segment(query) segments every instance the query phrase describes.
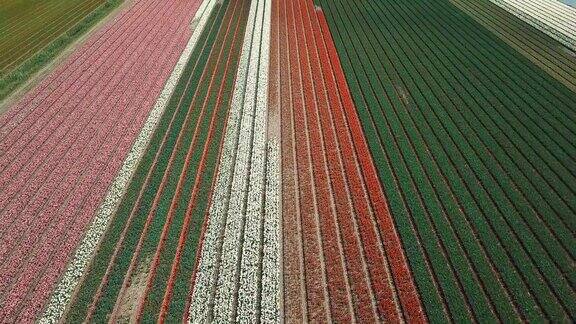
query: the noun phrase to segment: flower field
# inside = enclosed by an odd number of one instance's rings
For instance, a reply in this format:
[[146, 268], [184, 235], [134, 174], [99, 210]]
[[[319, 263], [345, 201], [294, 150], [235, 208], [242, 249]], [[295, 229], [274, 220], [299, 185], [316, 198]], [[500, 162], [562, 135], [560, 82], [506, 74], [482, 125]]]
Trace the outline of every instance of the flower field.
[[[575, 9], [550, 0], [527, 2], [512, 0], [392, 0], [370, 1], [334, 0], [137, 0], [125, 2], [31, 85], [14, 93], [0, 119], [0, 323], [207, 322], [364, 322], [573, 322], [576, 316], [576, 57], [572, 44]], [[0, 30], [22, 30], [7, 37], [23, 45], [0, 59], [27, 55], [50, 43], [58, 33], [111, 2], [101, 0], [28, 2], [13, 0], [0, 5]], [[34, 32], [34, 24], [46, 26]]]
[[276, 60], [275, 104], [281, 109], [284, 233], [285, 317], [287, 321], [336, 322], [349, 322], [357, 318], [360, 322], [397, 321], [403, 318], [413, 322], [422, 322], [425, 318], [395, 229], [362, 133], [361, 127], [322, 11], [316, 10], [311, 1], [294, 1], [276, 4], [273, 17], [275, 39], [271, 48]]
[[[128, 320], [125, 315], [134, 313], [135, 319], [149, 322], [161, 317], [171, 322], [183, 318], [191, 274], [194, 267], [194, 258], [182, 258], [183, 254], [187, 255], [194, 254], [203, 220], [203, 213], [208, 203], [211, 186], [230, 100], [230, 94], [223, 91], [233, 82], [245, 23], [246, 6], [240, 1], [231, 5], [212, 2], [207, 5], [218, 8], [205, 9], [200, 19], [204, 18], [206, 28], [198, 39], [197, 46], [186, 66], [139, 166], [136, 173], [104, 239], [107, 244], [101, 246], [83, 284], [78, 292], [66, 319], [67, 322], [77, 322], [85, 319], [99, 322], [109, 317], [113, 320]], [[135, 294], [134, 290], [141, 291], [134, 302], [127, 304], [126, 294]]]
[[[41, 1], [7, 0], [0, 3], [0, 102], [30, 80], [35, 81], [34, 74], [46, 68], [51, 68], [50, 63], [58, 59], [67, 48], [76, 44], [83, 35], [90, 32], [102, 19], [112, 12], [122, 4], [122, 0], [51, 0]], [[4, 110], [0, 107], [0, 112]]]
[[533, 28], [525, 23], [520, 19], [488, 0], [484, 1], [452, 1], [457, 7], [468, 14], [485, 27], [494, 33], [502, 40], [522, 54], [532, 62], [562, 83], [573, 91], [576, 90], [574, 79], [576, 75], [576, 63], [573, 59], [573, 54], [562, 47], [552, 38], [541, 33], [537, 28]]
[[574, 316], [574, 193], [574, 111], [576, 95], [446, 1], [355, 3], [343, 1], [318, 1], [326, 15], [372, 152], [426, 312], [430, 321], [485, 321], [523, 319], [536, 321], [548, 318], [563, 322]]
[[197, 270], [195, 274], [189, 315], [190, 320], [200, 322], [211, 321], [228, 322], [236, 320], [253, 322], [259, 319], [265, 322], [276, 322], [280, 321], [279, 224], [279, 144], [277, 138], [278, 113], [267, 109], [268, 72], [269, 51], [263, 50], [269, 48], [271, 1], [266, 0], [251, 1], [236, 82], [234, 87], [230, 115], [212, 201], [207, 216], [203, 243]]
[[[189, 15], [199, 3], [181, 3], [165, 2], [163, 11], [152, 10], [154, 2], [138, 2], [109, 23], [67, 59], [67, 63], [62, 65], [0, 118], [2, 187], [0, 218], [2, 222], [1, 318], [5, 321], [32, 319], [38, 316], [67, 263], [69, 256], [76, 248], [116, 173], [119, 169], [175, 62], [190, 35], [185, 19], [175, 20], [173, 15]], [[172, 29], [172, 37], [153, 37], [164, 34]]]

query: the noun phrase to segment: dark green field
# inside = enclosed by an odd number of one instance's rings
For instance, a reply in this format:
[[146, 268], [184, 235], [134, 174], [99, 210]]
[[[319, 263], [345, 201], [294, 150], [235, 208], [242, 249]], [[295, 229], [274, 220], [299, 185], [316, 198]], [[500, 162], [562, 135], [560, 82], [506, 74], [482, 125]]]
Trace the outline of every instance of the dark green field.
[[[539, 48], [537, 58], [545, 57], [547, 62], [538, 64], [497, 36], [447, 0], [406, 1], [402, 0], [361, 1], [345, 0], [316, 0], [326, 15], [374, 158], [424, 306], [429, 319], [434, 322], [457, 321], [515, 322], [525, 320], [540, 322], [546, 320], [568, 322], [576, 317], [576, 270], [574, 260], [576, 252], [576, 94], [563, 84], [574, 84], [574, 62], [557, 62], [558, 50], [547, 46], [551, 40], [515, 19], [506, 33], [519, 36], [524, 29], [530, 39], [515, 40], [523, 48]], [[561, 83], [541, 67], [544, 63], [565, 80]], [[489, 19], [501, 19], [502, 12], [492, 12]], [[481, 0], [482, 10], [497, 10]], [[458, 1], [474, 8], [472, 1]]]

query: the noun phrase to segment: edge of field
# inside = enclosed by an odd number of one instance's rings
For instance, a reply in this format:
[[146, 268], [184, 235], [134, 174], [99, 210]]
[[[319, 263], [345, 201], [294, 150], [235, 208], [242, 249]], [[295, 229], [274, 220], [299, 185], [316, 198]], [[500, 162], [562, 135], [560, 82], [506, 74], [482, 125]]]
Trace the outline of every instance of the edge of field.
[[39, 51], [3, 77], [0, 77], [0, 115], [4, 114], [13, 103], [19, 100], [31, 89], [35, 86], [69, 56], [80, 45], [97, 30], [114, 17], [128, 4], [133, 0], [107, 0], [100, 5], [74, 25], [52, 41]]

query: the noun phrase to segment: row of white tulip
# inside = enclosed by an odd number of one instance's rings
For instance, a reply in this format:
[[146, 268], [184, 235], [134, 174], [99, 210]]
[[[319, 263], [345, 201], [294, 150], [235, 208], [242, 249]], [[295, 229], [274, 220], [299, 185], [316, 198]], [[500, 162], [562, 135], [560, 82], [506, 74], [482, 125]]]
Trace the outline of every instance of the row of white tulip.
[[[247, 220], [248, 208], [245, 204], [248, 191], [249, 178], [252, 171], [251, 159], [252, 143], [257, 148], [261, 144], [255, 141], [259, 135], [255, 132], [258, 125], [254, 125], [262, 118], [256, 115], [261, 115], [255, 104], [258, 75], [259, 46], [261, 34], [261, 20], [257, 15], [264, 0], [252, 1], [256, 9], [254, 15], [255, 21], [248, 69], [243, 104], [243, 111], [240, 127], [241, 131], [237, 149], [228, 208], [224, 236], [222, 244], [221, 261], [216, 289], [214, 312], [214, 320], [232, 321], [235, 300], [234, 296], [240, 269], [240, 251], [244, 237], [244, 231], [251, 232], [248, 227], [260, 226]], [[254, 172], [259, 173], [256, 164]], [[254, 292], [251, 298], [257, 297]]]
[[[281, 174], [280, 135], [280, 107], [268, 107], [267, 151], [266, 169], [265, 210], [263, 236], [263, 243], [261, 290], [260, 321], [264, 323], [277, 323], [281, 322], [280, 310], [282, 306], [281, 265], [281, 256]], [[266, 11], [263, 30], [268, 34], [263, 35], [264, 58], [267, 68], [270, 62], [271, 14], [271, 1], [267, 2]], [[261, 83], [268, 85], [268, 79]], [[266, 69], [266, 78], [268, 78], [268, 68]]]
[[211, 13], [211, 8], [208, 4], [215, 0], [204, 0], [198, 9], [192, 22], [196, 26], [187, 44], [175, 66], [136, 140], [133, 145], [118, 174], [111, 185], [103, 202], [100, 206], [85, 236], [76, 251], [63, 276], [52, 294], [48, 304], [39, 322], [44, 323], [57, 323], [61, 318], [66, 307], [70, 301], [72, 294], [86, 270], [91, 259], [128, 185], [164, 111], [198, 39]]
[[[282, 288], [281, 284], [280, 269], [282, 265], [281, 260], [281, 188], [281, 171], [280, 148], [280, 140], [274, 137], [268, 137], [268, 147], [266, 185], [266, 193], [263, 244], [262, 284], [261, 315], [260, 319], [262, 323], [276, 323], [280, 322], [280, 311], [282, 304], [281, 294]], [[278, 124], [277, 129], [281, 128]]]
[[[201, 256], [198, 264], [189, 316], [190, 322], [199, 322], [208, 320], [211, 311], [209, 307], [212, 297], [212, 291], [217, 275], [223, 231], [226, 219], [230, 190], [240, 131], [240, 120], [242, 116], [243, 104], [251, 45], [252, 35], [254, 31], [255, 14], [254, 9], [256, 5], [255, 0], [251, 5], [242, 47], [230, 111], [216, 181], [208, 217], [206, 230], [204, 234]], [[244, 128], [243, 133], [249, 129]]]
[[516, 16], [560, 42], [576, 52], [576, 9], [562, 3], [556, 0], [538, 0], [534, 1], [512, 0], [491, 0], [492, 2]]
[[[252, 150], [249, 171], [248, 193], [246, 198], [245, 220], [239, 283], [237, 321], [246, 322], [255, 322], [260, 302], [265, 303], [265, 299], [269, 297], [262, 294], [261, 299], [257, 298], [261, 279], [263, 284], [266, 275], [271, 273], [260, 272], [260, 264], [267, 261], [260, 259], [260, 251], [265, 247], [261, 230], [266, 231], [264, 227], [264, 198], [268, 199], [266, 188], [267, 137], [268, 117], [268, 74], [270, 43], [270, 33], [271, 1], [260, 1], [257, 14], [258, 20], [257, 28], [262, 30], [261, 40], [259, 46], [259, 59], [253, 64], [253, 69], [257, 71], [256, 95], [254, 125], [254, 131], [252, 143]], [[278, 215], [265, 216], [274, 219], [280, 219]]]
[[280, 322], [280, 226], [280, 180], [279, 143], [277, 139], [268, 137], [268, 76], [271, 6], [271, 0], [252, 1], [247, 23], [223, 150], [211, 206], [193, 293], [190, 311], [190, 322], [223, 321], [256, 322], [260, 306], [261, 322]]

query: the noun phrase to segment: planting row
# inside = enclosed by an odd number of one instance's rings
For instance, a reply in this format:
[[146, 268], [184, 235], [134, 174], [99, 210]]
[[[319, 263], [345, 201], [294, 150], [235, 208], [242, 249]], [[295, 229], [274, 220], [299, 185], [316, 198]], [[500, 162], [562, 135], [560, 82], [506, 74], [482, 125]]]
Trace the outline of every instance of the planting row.
[[280, 177], [278, 120], [279, 114], [277, 107], [268, 107], [268, 78], [271, 0], [254, 0], [246, 3], [250, 5], [247, 30], [245, 34], [226, 132], [211, 205], [208, 213], [199, 262], [195, 277], [189, 316], [190, 322], [208, 322], [212, 321], [231, 322], [279, 322], [281, 312], [280, 279]]
[[446, 0], [415, 2], [388, 0], [379, 2], [329, 1], [318, 0], [326, 14], [365, 133], [428, 318], [432, 321], [496, 321], [541, 320], [568, 321], [576, 315], [574, 263], [576, 197], [575, 123], [576, 94], [528, 60], [502, 40]]
[[501, 7], [557, 40], [574, 51], [576, 51], [576, 9], [560, 2], [555, 0], [540, 0], [527, 2], [519, 0], [489, 0]]
[[315, 10], [312, 1], [304, 0], [274, 1], [272, 24], [271, 106], [278, 106], [281, 113], [282, 152], [284, 287], [285, 321], [290, 322], [357, 322], [398, 321], [423, 322], [425, 318], [399, 239], [397, 235], [346, 84], [341, 66], [322, 12]]
[[[0, 191], [0, 219], [4, 225], [0, 233], [3, 244], [0, 249], [0, 318], [4, 321], [25, 321], [37, 318], [48, 298], [83, 236], [86, 229], [130, 149], [190, 34], [187, 24], [198, 4], [194, 2], [174, 2], [142, 1], [128, 7], [98, 33], [94, 35], [63, 64], [0, 118], [0, 168], [2, 185]], [[170, 37], [157, 37], [170, 31]]]
[[218, 161], [222, 137], [231, 97], [227, 89], [233, 85], [242, 38], [245, 26], [248, 6], [242, 1], [222, 2], [206, 1], [195, 19], [195, 30], [200, 34], [183, 73], [123, 199], [111, 223], [65, 318], [65, 322], [121, 320], [180, 322], [186, 313], [197, 244], [209, 201], [213, 178]]

